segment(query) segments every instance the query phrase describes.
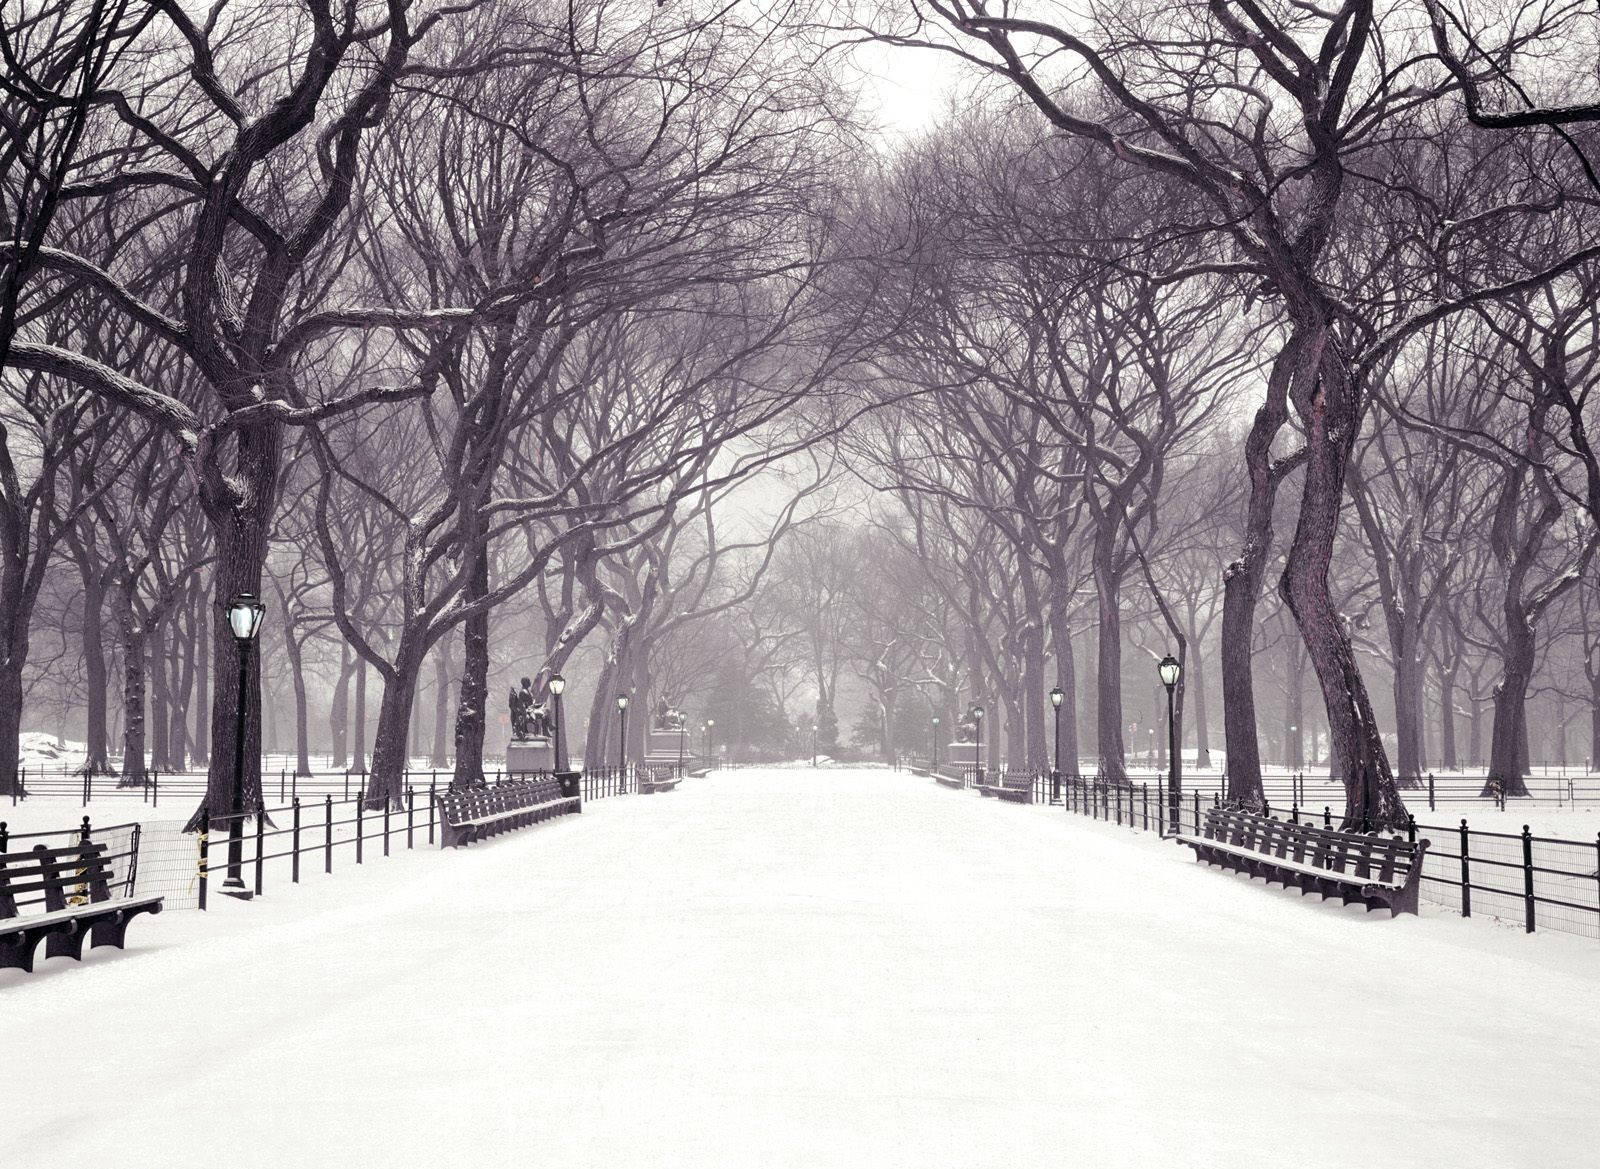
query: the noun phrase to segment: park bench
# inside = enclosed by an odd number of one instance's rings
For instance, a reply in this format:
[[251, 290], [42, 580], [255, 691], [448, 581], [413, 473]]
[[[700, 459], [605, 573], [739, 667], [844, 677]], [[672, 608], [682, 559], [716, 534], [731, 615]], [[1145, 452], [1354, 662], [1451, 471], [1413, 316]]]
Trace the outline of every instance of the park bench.
[[936, 782], [944, 786], [955, 788], [964, 788], [966, 784], [964, 776], [959, 773], [953, 775], [946, 772], [936, 770], [933, 774]]
[[1033, 800], [1034, 780], [1031, 773], [1021, 772], [999, 772], [992, 775], [990, 782], [977, 785], [981, 794], [985, 797], [995, 797], [1006, 801], [1031, 804]]
[[437, 798], [441, 822], [441, 847], [455, 847], [564, 814], [581, 812], [581, 799], [575, 792], [569, 793], [556, 775], [540, 775], [508, 781], [490, 787], [453, 790], [440, 793]]
[[162, 910], [163, 896], [113, 897], [110, 891], [115, 879], [105, 845], [84, 840], [68, 846], [51, 848], [41, 844], [26, 852], [0, 853], [0, 968], [16, 968], [31, 973], [38, 943], [46, 940], [46, 957], [67, 956], [80, 961], [86, 936], [92, 948], [107, 945], [123, 949], [127, 924], [140, 913], [158, 913]]
[[1301, 893], [1318, 892], [1324, 899], [1338, 895], [1345, 904], [1361, 902], [1370, 910], [1387, 906], [1393, 915], [1417, 912], [1419, 884], [1428, 841], [1337, 830], [1218, 806], [1208, 810], [1199, 836], [1180, 833], [1174, 838], [1195, 851], [1198, 860], [1301, 889]]
[[676, 789], [682, 778], [666, 768], [648, 768], [641, 774], [639, 788], [640, 794], [650, 794]]

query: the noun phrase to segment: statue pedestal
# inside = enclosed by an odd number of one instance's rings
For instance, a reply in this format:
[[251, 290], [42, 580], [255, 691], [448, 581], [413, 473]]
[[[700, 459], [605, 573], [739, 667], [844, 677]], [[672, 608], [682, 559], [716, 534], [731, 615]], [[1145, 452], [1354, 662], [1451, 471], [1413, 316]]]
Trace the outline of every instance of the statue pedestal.
[[977, 744], [970, 742], [955, 742], [948, 745], [948, 752], [947, 759], [951, 764], [959, 766], [974, 766], [978, 765]]
[[505, 771], [507, 775], [555, 771], [554, 747], [550, 741], [542, 739], [514, 740], [507, 746]]
[[683, 754], [687, 756], [692, 754], [692, 746], [687, 730], [669, 729], [652, 729], [648, 731], [646, 754], [653, 756], [671, 756], [675, 759], [679, 753], [681, 744]]

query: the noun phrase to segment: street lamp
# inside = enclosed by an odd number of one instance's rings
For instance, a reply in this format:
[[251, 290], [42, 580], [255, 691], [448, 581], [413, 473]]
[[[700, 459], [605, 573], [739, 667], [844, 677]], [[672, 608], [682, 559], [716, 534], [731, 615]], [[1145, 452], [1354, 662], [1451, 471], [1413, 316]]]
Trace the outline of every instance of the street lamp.
[[629, 696], [625, 693], [617, 695], [616, 702], [620, 720], [619, 733], [619, 791], [626, 789], [627, 775], [627, 715], [629, 703]]
[[984, 780], [984, 771], [982, 745], [983, 740], [982, 735], [983, 719], [986, 711], [982, 705], [974, 706], [974, 715], [976, 727], [975, 762], [977, 770], [977, 781], [980, 786]]
[[550, 676], [548, 684], [553, 700], [554, 740], [554, 771], [559, 772], [564, 771], [563, 746], [562, 738], [563, 730], [562, 705], [561, 699], [565, 686], [564, 677], [558, 673]]
[[1167, 694], [1169, 733], [1169, 791], [1170, 819], [1174, 832], [1178, 831], [1181, 808], [1181, 796], [1178, 742], [1175, 721], [1175, 688], [1181, 676], [1182, 668], [1177, 659], [1167, 654], [1158, 665], [1158, 674]]
[[714, 719], [707, 719], [705, 724], [706, 736], [706, 748], [708, 771], [714, 759], [713, 730], [715, 723]]
[[683, 775], [686, 722], [680, 711], [675, 708], [668, 711], [678, 731], [679, 749], [677, 774], [681, 779]]
[[1060, 721], [1061, 709], [1065, 696], [1061, 686], [1056, 686], [1049, 691], [1049, 699], [1053, 709], [1054, 725], [1054, 761], [1052, 771], [1052, 803], [1059, 803], [1061, 799], [1060, 752], [1061, 746], [1060, 735], [1061, 725]]
[[812, 765], [814, 769], [818, 767], [818, 739], [819, 725], [814, 724], [812, 729], [813, 731], [813, 760]]
[[941, 719], [935, 715], [932, 719], [932, 753], [931, 770], [937, 773], [938, 756], [939, 734], [938, 730]]
[[259, 632], [265, 607], [255, 594], [241, 591], [226, 607], [226, 617], [233, 636], [238, 656], [238, 686], [236, 708], [234, 765], [230, 804], [230, 819], [226, 877], [221, 888], [221, 893], [247, 901], [253, 895], [245, 888], [242, 878], [242, 822], [244, 814], [246, 712], [250, 655]]

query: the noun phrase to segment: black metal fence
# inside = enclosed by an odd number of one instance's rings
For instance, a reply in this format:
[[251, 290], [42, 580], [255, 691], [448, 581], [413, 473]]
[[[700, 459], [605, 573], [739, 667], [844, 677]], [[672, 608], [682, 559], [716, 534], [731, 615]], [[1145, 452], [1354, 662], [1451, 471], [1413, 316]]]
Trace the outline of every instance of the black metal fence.
[[[1405, 828], [1409, 838], [1429, 840], [1419, 889], [1423, 899], [1469, 916], [1483, 916], [1520, 923], [1527, 932], [1542, 928], [1600, 939], [1600, 832], [1592, 842], [1537, 835], [1525, 824], [1519, 834], [1472, 829], [1464, 817], [1455, 825], [1417, 821], [1412, 817]], [[1037, 771], [1008, 771], [1007, 783], [1031, 782], [1034, 804], [1059, 803], [1066, 811], [1139, 831], [1153, 831], [1163, 836], [1199, 834], [1206, 810], [1222, 802], [1218, 784], [1204, 792], [1186, 783], [1175, 809], [1164, 782], [1115, 781]], [[1267, 812], [1289, 820], [1335, 827], [1334, 803], [1306, 806], [1294, 797], [1314, 793], [1294, 782], [1275, 788], [1290, 798], [1275, 803], [1269, 794]], [[941, 765], [940, 772], [958, 772], [969, 787], [977, 783], [980, 769], [972, 767], [953, 769]], [[912, 770], [931, 775], [926, 761], [914, 761]]]
[[[167, 908], [206, 908], [219, 891], [218, 882], [236, 878], [240, 888], [252, 895], [264, 895], [269, 884], [294, 883], [313, 873], [333, 874], [336, 867], [435, 843], [439, 835], [438, 795], [449, 788], [449, 772], [408, 772], [399, 802], [370, 809], [363, 783], [346, 790], [342, 783], [325, 783], [311, 790], [288, 788], [288, 800], [236, 817], [202, 808], [200, 830], [186, 833], [184, 821], [151, 821], [93, 830], [86, 815], [78, 828], [14, 835], [0, 820], [0, 852], [19, 841], [74, 840], [92, 831], [94, 840], [106, 842], [115, 874], [129, 892], [157, 893], [167, 897]], [[638, 791], [640, 779], [679, 773], [675, 766], [597, 768], [579, 773], [579, 790], [585, 803]], [[237, 864], [230, 862], [229, 840], [235, 819], [241, 828]], [[205, 794], [204, 779], [182, 793], [198, 798]]]

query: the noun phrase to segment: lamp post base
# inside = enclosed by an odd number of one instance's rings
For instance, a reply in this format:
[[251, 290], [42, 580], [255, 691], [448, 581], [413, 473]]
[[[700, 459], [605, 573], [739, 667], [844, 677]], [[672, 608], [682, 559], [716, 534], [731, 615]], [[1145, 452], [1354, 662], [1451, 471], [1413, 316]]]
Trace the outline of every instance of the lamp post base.
[[240, 878], [227, 878], [221, 885], [219, 891], [222, 895], [245, 901], [252, 900], [254, 895], [252, 890], [248, 889]]

